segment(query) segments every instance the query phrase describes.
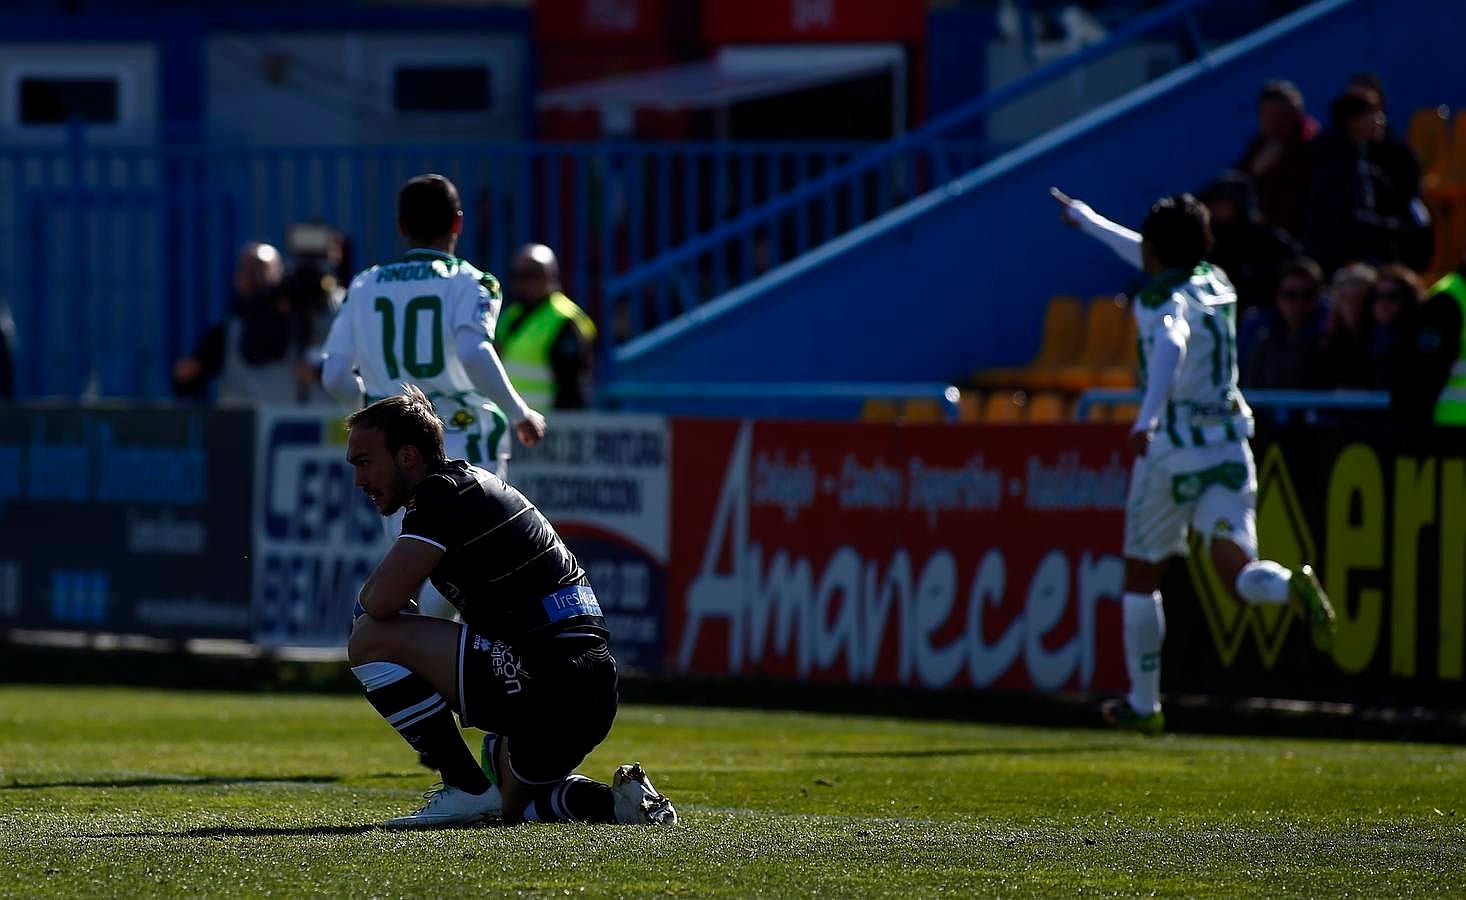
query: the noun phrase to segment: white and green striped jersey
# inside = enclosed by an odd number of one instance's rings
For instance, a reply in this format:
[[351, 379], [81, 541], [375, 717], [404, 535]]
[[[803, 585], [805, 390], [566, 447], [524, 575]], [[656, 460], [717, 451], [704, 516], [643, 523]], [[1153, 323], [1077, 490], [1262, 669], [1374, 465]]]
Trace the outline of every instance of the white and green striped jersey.
[[[404, 382], [415, 384], [433, 399], [441, 415], [451, 415], [454, 408], [488, 401], [477, 394], [456, 350], [456, 335], [466, 328], [492, 343], [503, 296], [496, 278], [457, 257], [434, 250], [414, 249], [398, 261], [371, 267], [352, 280], [345, 302], [334, 321], [323, 350], [328, 355], [339, 354], [352, 360], [362, 378], [368, 401], [399, 393]], [[452, 405], [439, 401], [452, 397]]]
[[1252, 433], [1252, 414], [1239, 389], [1236, 350], [1236, 293], [1223, 271], [1204, 262], [1192, 270], [1161, 273], [1137, 297], [1133, 307], [1137, 322], [1141, 388], [1145, 387], [1147, 359], [1167, 330], [1185, 347], [1164, 411], [1157, 426], [1157, 440], [1165, 440], [1178, 447], [1215, 445], [1244, 439]]

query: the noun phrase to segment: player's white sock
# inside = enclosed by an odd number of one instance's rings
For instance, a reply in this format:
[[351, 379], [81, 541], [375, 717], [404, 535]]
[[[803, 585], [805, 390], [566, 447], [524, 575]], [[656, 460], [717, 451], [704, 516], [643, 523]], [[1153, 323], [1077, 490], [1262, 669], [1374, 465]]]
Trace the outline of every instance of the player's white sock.
[[1160, 591], [1148, 594], [1127, 592], [1123, 595], [1123, 620], [1126, 663], [1131, 685], [1127, 700], [1135, 711], [1147, 715], [1160, 711], [1159, 692], [1161, 648], [1165, 632], [1165, 623]]
[[1237, 595], [1248, 604], [1263, 604], [1278, 605], [1287, 603], [1289, 599], [1289, 582], [1291, 575], [1290, 570], [1271, 560], [1258, 560], [1245, 565], [1237, 576], [1235, 584]]

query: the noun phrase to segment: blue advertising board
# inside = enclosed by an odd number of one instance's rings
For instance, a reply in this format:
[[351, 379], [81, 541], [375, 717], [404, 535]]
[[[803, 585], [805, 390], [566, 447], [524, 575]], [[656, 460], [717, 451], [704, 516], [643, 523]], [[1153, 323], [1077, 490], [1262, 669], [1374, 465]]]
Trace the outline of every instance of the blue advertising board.
[[253, 637], [257, 644], [343, 647], [351, 627], [351, 610], [357, 591], [385, 552], [389, 542], [382, 517], [363, 493], [354, 487], [354, 473], [345, 460], [346, 433], [341, 412], [329, 408], [265, 407], [258, 409], [255, 448], [256, 481], [253, 522]]
[[252, 413], [245, 411], [54, 408], [11, 408], [0, 415], [0, 548], [0, 595], [0, 628], [75, 629], [181, 637], [246, 638], [249, 624], [249, 509], [253, 471], [251, 455]]

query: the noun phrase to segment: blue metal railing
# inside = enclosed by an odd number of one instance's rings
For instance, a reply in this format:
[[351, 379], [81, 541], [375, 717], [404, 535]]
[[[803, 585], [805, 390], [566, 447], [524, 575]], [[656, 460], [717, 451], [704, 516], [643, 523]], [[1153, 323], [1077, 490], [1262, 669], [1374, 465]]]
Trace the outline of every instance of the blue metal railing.
[[[1051, 62], [939, 116], [922, 127], [802, 182], [799, 186], [686, 241], [655, 259], [609, 278], [604, 286], [609, 307], [623, 310], [634, 324], [656, 319], [645, 311], [653, 302], [660, 307], [669, 291], [675, 295], [675, 308], [686, 310], [728, 289], [728, 272], [747, 280], [764, 269], [746, 265], [752, 256], [769, 268], [848, 231], [988, 159], [992, 146], [978, 140], [952, 141], [948, 137], [954, 130], [979, 123], [989, 114], [1099, 60], [1136, 39], [1181, 23], [1196, 54], [1205, 54], [1194, 14], [1219, 0], [1179, 0], [1138, 17], [1112, 32], [1105, 40]], [[748, 248], [764, 247], [761, 257]]]
[[[18, 390], [22, 396], [169, 396], [168, 367], [228, 310], [234, 254], [248, 239], [283, 243], [289, 223], [320, 219], [339, 227], [351, 241], [352, 269], [393, 257], [403, 250], [395, 225], [396, 191], [407, 178], [424, 171], [440, 171], [458, 183], [467, 215], [459, 252], [491, 271], [504, 271], [515, 247], [530, 240], [550, 243], [560, 254], [567, 291], [615, 332], [616, 322], [602, 313], [599, 287], [608, 275], [647, 262], [677, 243], [858, 155], [871, 145], [847, 142], [650, 143], [618, 142], [563, 144], [508, 142], [465, 145], [262, 148], [203, 145], [118, 146], [96, 143], [76, 126], [63, 146], [0, 146], [0, 301], [13, 307], [18, 335]], [[667, 290], [649, 313], [665, 318], [676, 314]]]
[[960, 389], [953, 385], [936, 382], [784, 382], [762, 383], [725, 382], [673, 383], [645, 382], [614, 382], [605, 386], [603, 393], [613, 404], [629, 401], [738, 401], [744, 414], [766, 413], [777, 417], [788, 404], [812, 409], [834, 405], [844, 408], [856, 408], [866, 400], [927, 400], [937, 402], [947, 420], [955, 421], [959, 415]]
[[[1390, 397], [1389, 392], [1349, 390], [1315, 391], [1267, 389], [1249, 389], [1244, 392], [1248, 404], [1255, 409], [1272, 411], [1279, 422], [1294, 414], [1321, 411], [1362, 411], [1377, 412], [1389, 409]], [[1095, 388], [1082, 392], [1076, 402], [1075, 419], [1086, 420], [1093, 406], [1129, 403], [1139, 403], [1141, 394], [1133, 389]]]

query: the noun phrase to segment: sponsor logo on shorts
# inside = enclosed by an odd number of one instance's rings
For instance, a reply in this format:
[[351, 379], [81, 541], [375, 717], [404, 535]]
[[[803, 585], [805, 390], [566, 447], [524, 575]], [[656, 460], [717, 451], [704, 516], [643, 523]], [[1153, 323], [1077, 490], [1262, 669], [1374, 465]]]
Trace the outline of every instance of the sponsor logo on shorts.
[[507, 694], [512, 695], [520, 692], [523, 688], [523, 680], [528, 680], [530, 676], [510, 645], [498, 640], [493, 640], [481, 635], [474, 635], [471, 647], [475, 652], [488, 652], [495, 677], [499, 678], [504, 683]]
[[519, 692], [524, 688], [520, 679], [529, 679], [528, 674], [509, 646], [499, 641], [495, 641], [490, 651], [492, 663], [495, 675], [503, 681], [507, 694], [512, 695]]
[[448, 424], [451, 429], [458, 430], [464, 430], [474, 424], [476, 418], [467, 409], [459, 408], [453, 414], [450, 418]]

